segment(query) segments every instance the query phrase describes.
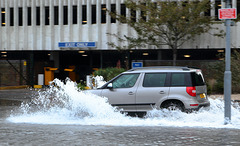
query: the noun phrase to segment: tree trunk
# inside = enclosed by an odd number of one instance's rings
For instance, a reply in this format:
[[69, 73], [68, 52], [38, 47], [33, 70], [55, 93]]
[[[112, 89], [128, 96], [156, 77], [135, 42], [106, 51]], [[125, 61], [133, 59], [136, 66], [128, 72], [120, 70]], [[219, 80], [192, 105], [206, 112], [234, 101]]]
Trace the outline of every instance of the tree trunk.
[[176, 66], [177, 56], [177, 48], [173, 48], [172, 51], [173, 49], [173, 66]]

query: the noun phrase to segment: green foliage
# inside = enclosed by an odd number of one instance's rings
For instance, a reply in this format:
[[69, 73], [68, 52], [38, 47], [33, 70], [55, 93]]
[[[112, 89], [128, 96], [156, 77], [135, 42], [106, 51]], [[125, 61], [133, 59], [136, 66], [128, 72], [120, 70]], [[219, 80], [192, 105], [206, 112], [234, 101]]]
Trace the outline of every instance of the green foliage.
[[85, 90], [86, 84], [85, 82], [81, 82], [77, 84], [77, 87], [81, 90]]
[[108, 81], [119, 74], [125, 71], [126, 70], [122, 68], [118, 68], [108, 67], [110, 68], [100, 69], [96, 71], [94, 71], [94, 76], [101, 76], [103, 77], [105, 81]]
[[239, 94], [240, 88], [240, 64], [239, 66], [240, 58], [240, 52], [238, 51], [234, 51], [234, 52], [232, 56], [231, 62], [232, 78], [232, 87], [233, 93], [238, 92]]

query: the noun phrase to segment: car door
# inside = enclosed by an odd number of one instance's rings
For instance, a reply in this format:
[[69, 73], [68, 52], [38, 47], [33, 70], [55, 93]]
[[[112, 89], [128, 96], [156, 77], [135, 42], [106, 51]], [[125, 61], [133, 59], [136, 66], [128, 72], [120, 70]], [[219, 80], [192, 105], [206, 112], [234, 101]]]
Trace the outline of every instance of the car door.
[[135, 107], [136, 99], [136, 92], [137, 88], [138, 78], [140, 74], [138, 73], [133, 73], [131, 74], [123, 74], [109, 83], [108, 84], [105, 89], [102, 90], [102, 96], [107, 97], [109, 101], [109, 103], [120, 108], [123, 108], [125, 112], [126, 111], [136, 111], [136, 105]]
[[168, 74], [166, 73], [145, 73], [144, 75], [141, 83], [139, 83], [139, 86], [137, 91], [136, 98], [137, 111], [143, 111], [152, 110], [156, 103], [163, 101], [165, 99], [167, 99], [169, 92], [169, 86], [167, 86], [167, 82]]

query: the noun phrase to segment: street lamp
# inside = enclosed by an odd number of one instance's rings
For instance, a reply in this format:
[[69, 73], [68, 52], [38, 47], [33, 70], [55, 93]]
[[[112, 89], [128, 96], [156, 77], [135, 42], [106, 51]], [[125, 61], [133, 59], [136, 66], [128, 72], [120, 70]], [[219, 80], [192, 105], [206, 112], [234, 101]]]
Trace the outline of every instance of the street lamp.
[[[230, 27], [231, 19], [226, 19], [226, 43], [225, 60], [225, 64], [224, 81], [224, 103], [225, 107], [224, 116], [224, 124], [229, 124], [231, 121], [231, 82], [232, 78], [231, 71], [231, 37], [231, 32]], [[226, 8], [231, 8], [231, 4], [230, 0], [226, 0]]]

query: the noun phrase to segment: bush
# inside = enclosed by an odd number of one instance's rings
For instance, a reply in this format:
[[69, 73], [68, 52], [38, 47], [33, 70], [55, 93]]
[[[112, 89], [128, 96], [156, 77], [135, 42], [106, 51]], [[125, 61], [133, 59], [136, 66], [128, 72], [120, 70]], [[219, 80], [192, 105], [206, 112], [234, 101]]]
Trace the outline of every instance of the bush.
[[[214, 64], [210, 64], [208, 67], [209, 71], [209, 77], [213, 79], [215, 79], [215, 83], [213, 85], [212, 92], [215, 93], [223, 93], [224, 87], [224, 78], [225, 66], [225, 62], [223, 61], [219, 61], [221, 62], [215, 62]], [[231, 63], [232, 81], [232, 93], [239, 93], [240, 89], [240, 64], [239, 66], [240, 58], [240, 54], [237, 50], [233, 51], [231, 58]]]
[[85, 90], [86, 89], [85, 86], [86, 88], [86, 83], [82, 81], [81, 82], [77, 84], [77, 87], [81, 90]]
[[96, 71], [95, 70], [93, 75], [96, 76], [102, 76], [106, 82], [107, 81], [108, 81], [119, 74], [125, 71], [126, 70], [122, 68], [118, 68], [108, 67], [110, 68], [100, 69]]

